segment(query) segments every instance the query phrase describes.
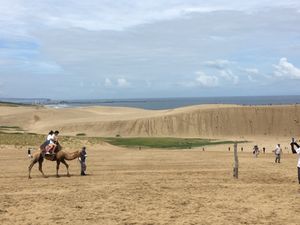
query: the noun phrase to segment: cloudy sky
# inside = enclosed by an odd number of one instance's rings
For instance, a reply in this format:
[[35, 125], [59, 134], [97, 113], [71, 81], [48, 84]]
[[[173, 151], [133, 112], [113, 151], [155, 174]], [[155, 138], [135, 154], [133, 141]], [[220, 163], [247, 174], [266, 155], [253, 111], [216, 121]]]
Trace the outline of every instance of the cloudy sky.
[[0, 97], [43, 97], [58, 99], [175, 97], [228, 96], [261, 95], [296, 95], [300, 93], [300, 0], [254, 0], [247, 2], [235, 0], [99, 0], [0, 0]]

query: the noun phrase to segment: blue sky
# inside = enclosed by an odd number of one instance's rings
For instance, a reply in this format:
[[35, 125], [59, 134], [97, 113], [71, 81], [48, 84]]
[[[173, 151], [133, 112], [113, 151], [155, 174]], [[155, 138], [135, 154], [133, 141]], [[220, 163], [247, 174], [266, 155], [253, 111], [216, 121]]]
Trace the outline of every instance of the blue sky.
[[178, 97], [268, 95], [296, 95], [300, 93], [300, 0], [254, 0], [250, 2], [213, 0], [209, 1], [195, 0], [118, 0], [114, 1], [104, 0], [87, 0], [83, 1], [69, 0], [0, 0], [0, 97], [45, 97], [55, 99]]

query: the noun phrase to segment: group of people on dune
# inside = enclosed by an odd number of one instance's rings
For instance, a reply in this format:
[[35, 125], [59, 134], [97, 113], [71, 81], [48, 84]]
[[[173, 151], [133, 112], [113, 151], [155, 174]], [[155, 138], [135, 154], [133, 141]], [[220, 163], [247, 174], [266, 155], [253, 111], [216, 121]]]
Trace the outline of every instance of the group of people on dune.
[[[293, 155], [294, 154], [298, 154], [298, 161], [297, 165], [298, 175], [298, 181], [300, 185], [300, 145], [297, 143], [296, 143], [294, 138], [292, 138], [292, 142], [290, 143]], [[280, 163], [282, 151], [280, 144], [277, 144], [275, 148], [272, 152], [274, 152], [275, 156], [275, 163]], [[256, 158], [257, 157], [260, 151], [257, 145], [256, 144], [253, 148], [253, 154]], [[265, 148], [263, 148], [263, 153], [265, 153]]]

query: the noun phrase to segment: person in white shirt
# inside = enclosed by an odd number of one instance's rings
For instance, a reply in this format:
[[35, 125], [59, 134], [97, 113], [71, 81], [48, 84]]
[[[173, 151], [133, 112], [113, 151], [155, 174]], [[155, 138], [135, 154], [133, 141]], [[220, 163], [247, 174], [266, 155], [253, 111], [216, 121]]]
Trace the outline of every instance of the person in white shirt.
[[54, 144], [53, 140], [54, 140], [55, 135], [53, 131], [51, 130], [48, 134], [46, 140], [47, 140], [47, 144]]
[[[292, 151], [294, 154], [298, 154], [298, 161], [297, 165], [298, 173], [298, 181], [300, 185], [300, 147], [295, 141], [294, 143], [294, 139], [292, 139], [291, 148], [292, 146]], [[296, 145], [296, 149], [295, 147]]]
[[274, 151], [275, 155], [275, 163], [280, 163], [281, 156], [282, 152], [282, 150], [279, 143], [278, 145], [277, 143], [277, 145]]
[[47, 136], [47, 141], [46, 154], [52, 154], [52, 153], [56, 146], [55, 141], [56, 137], [56, 133], [51, 130]]

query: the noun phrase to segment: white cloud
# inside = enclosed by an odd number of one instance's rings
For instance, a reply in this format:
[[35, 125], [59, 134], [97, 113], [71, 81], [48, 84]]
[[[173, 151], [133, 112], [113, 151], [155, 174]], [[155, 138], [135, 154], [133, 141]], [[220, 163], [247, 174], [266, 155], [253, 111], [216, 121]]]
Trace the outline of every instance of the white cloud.
[[184, 12], [187, 13], [192, 13], [199, 12], [201, 13], [212, 12], [216, 11], [229, 9], [228, 7], [224, 6], [215, 6], [211, 5], [213, 6], [192, 7], [188, 7], [181, 10]]
[[106, 87], [111, 87], [112, 85], [112, 83], [110, 79], [109, 78], [105, 78], [104, 85]]
[[254, 75], [258, 75], [259, 74], [259, 70], [255, 68], [244, 68], [246, 69], [242, 69], [242, 71], [246, 72], [246, 73]]
[[244, 68], [240, 70], [248, 75], [247, 76], [248, 80], [252, 82], [256, 82], [257, 80], [258, 75], [260, 75], [260, 73], [258, 69], [254, 68]]
[[233, 82], [233, 84], [238, 84], [239, 80], [239, 77], [233, 73], [230, 69], [223, 69], [225, 70], [220, 70], [219, 72], [220, 76], [224, 78], [229, 81]]
[[[117, 1], [97, 0], [87, 0], [83, 1], [73, 0], [56, 1], [50, 0], [37, 1], [27, 0], [28, 1], [20, 0], [1, 0], [0, 7], [0, 21], [8, 22], [21, 30], [27, 25], [42, 26], [48, 26], [58, 28], [77, 28], [96, 31], [103, 30], [123, 30], [130, 27], [142, 24], [172, 19], [185, 16], [191, 13], [206, 13], [224, 10], [231, 10], [249, 12], [263, 9], [270, 6], [284, 8], [290, 7], [299, 10], [300, 6], [299, 1], [293, 0], [289, 0], [278, 2], [267, 0], [242, 2], [235, 0], [230, 1], [218, 0], [207, 1], [191, 0], [180, 1], [168, 0], [163, 1], [157, 0], [121, 0]], [[32, 29], [28, 26], [28, 30]]]
[[218, 59], [220, 60], [208, 61], [206, 61], [202, 64], [206, 66], [217, 70], [220, 77], [226, 79], [224, 80], [230, 81], [234, 84], [237, 84], [239, 81], [239, 77], [233, 73], [231, 69], [230, 70], [230, 65], [232, 68], [232, 65], [236, 64], [236, 62], [222, 59]]
[[113, 80], [110, 78], [105, 78], [104, 82], [104, 86], [107, 87], [122, 87], [122, 88], [131, 86], [130, 82], [128, 82], [125, 78], [121, 78], [113, 79]]
[[[150, 98], [152, 94], [169, 95], [167, 88], [157, 88], [173, 82], [188, 81], [185, 85], [196, 89], [200, 85], [209, 87], [221, 86], [213, 90], [220, 93], [235, 83], [240, 83], [246, 90], [249, 86], [246, 78], [261, 81], [268, 74], [275, 75], [269, 72], [272, 58], [284, 55], [297, 59], [298, 53], [292, 46], [299, 46], [297, 36], [298, 32], [300, 1], [285, 1], [255, 0], [249, 2], [216, 0], [205, 1], [201, 0], [120, 0], [116, 1], [102, 0], [45, 0], [41, 1], [31, 0], [0, 0], [0, 42], [1, 47], [0, 56], [0, 76], [5, 80], [5, 87], [10, 84], [9, 79], [19, 79], [21, 74], [26, 74], [31, 86], [37, 86], [37, 73], [60, 73], [60, 79], [66, 91], [78, 85], [83, 76], [89, 82], [101, 82], [104, 87], [103, 91], [108, 95], [125, 95], [129, 96], [136, 91], [143, 93], [150, 89], [159, 91], [147, 93]], [[259, 74], [252, 68], [242, 74], [239, 65], [252, 65], [260, 69]], [[131, 89], [121, 88], [130, 86], [129, 81], [140, 84]], [[193, 96], [193, 88], [186, 88], [185, 94]], [[26, 92], [24, 85], [18, 90], [19, 96]], [[205, 74], [195, 74], [196, 69], [203, 70]], [[116, 78], [130, 73], [130, 78]], [[144, 78], [152, 80], [153, 84], [143, 81]], [[177, 92], [176, 84], [169, 88]], [[292, 62], [299, 67], [298, 61]], [[106, 74], [113, 75], [106, 79]], [[59, 93], [54, 91], [60, 97], [63, 92]], [[72, 79], [66, 74], [72, 74]], [[169, 80], [172, 73], [172, 81]], [[251, 10], [252, 14], [246, 13]]]
[[234, 64], [234, 62], [226, 60], [220, 59], [219, 60], [209, 61], [205, 61], [203, 64], [203, 65], [214, 68], [219, 69], [223, 69], [227, 67], [232, 64]]
[[129, 87], [130, 85], [130, 83], [124, 78], [118, 78], [117, 81], [117, 86], [120, 87]]
[[37, 24], [42, 24], [50, 27], [61, 28], [79, 28], [93, 31], [106, 30], [121, 30], [142, 24], [151, 23], [164, 20], [168, 20], [180, 17], [190, 13], [201, 12], [210, 12], [223, 9], [223, 5], [218, 6], [200, 3], [194, 0], [182, 1], [163, 1], [143, 0], [142, 2], [138, 0], [113, 1], [99, 0], [93, 0], [79, 1], [75, 0], [53, 1], [50, 0], [36, 1], [11, 0], [6, 2], [1, 2], [0, 7], [0, 21], [4, 21], [9, 22], [21, 30], [24, 25], [32, 23]]
[[280, 59], [278, 64], [276, 65], [274, 65], [275, 70], [274, 72], [275, 76], [284, 78], [299, 79], [300, 79], [300, 69], [294, 66], [292, 63], [288, 62], [287, 58], [284, 58], [284, 57]]
[[202, 86], [207, 87], [215, 87], [219, 85], [219, 81], [218, 77], [211, 75], [213, 76], [207, 75], [203, 72], [202, 71], [198, 71], [196, 74], [199, 76], [196, 78], [196, 82]]

